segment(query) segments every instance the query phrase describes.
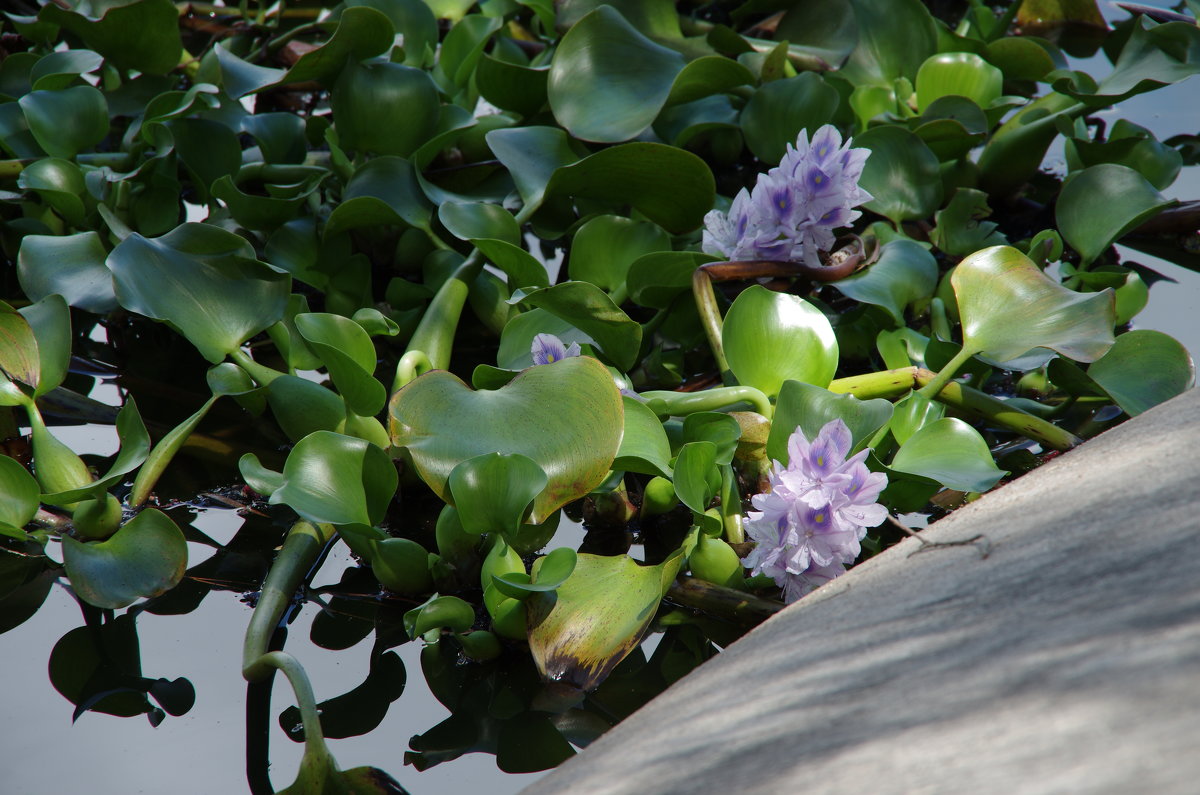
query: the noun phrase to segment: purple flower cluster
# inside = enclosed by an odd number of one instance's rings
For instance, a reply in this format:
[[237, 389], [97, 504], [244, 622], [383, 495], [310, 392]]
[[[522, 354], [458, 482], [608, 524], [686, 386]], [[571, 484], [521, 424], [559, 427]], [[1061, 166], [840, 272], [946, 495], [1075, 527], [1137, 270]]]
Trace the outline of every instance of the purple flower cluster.
[[877, 525], [887, 517], [887, 509], [875, 501], [888, 482], [885, 474], [871, 472], [864, 463], [868, 450], [847, 459], [853, 437], [844, 422], [838, 418], [826, 424], [811, 443], [798, 427], [788, 441], [789, 463], [786, 468], [776, 461], [770, 479], [771, 491], [752, 497], [752, 505], [759, 510], [749, 512], [745, 529], [757, 546], [743, 561], [753, 575], [767, 574], [781, 587], [789, 603], [845, 572], [845, 564], [852, 563], [861, 552], [860, 543], [869, 527]]
[[818, 252], [831, 250], [835, 240], [833, 229], [849, 225], [862, 214], [852, 208], [871, 200], [872, 196], [857, 184], [870, 151], [864, 148], [850, 149], [851, 139], [843, 143], [839, 131], [830, 124], [816, 130], [810, 145], [806, 129], [800, 132], [795, 147], [789, 145], [779, 165], [759, 177], [753, 191], [742, 190], [733, 201], [728, 214], [715, 210], [706, 214], [702, 245], [704, 251], [731, 260], [763, 260], [786, 261], [803, 259], [809, 266], [820, 266]]

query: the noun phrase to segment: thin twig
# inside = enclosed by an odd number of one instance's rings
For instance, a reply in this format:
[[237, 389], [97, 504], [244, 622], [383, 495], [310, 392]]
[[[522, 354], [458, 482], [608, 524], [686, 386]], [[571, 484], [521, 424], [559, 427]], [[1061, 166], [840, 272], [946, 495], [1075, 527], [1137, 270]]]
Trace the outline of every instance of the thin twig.
[[951, 541], [931, 541], [924, 538], [917, 532], [889, 514], [887, 518], [889, 522], [919, 542], [921, 546], [909, 556], [940, 547], [979, 546], [982, 559], [987, 558], [991, 551], [992, 547], [991, 543], [984, 534], [978, 534], [966, 539]]

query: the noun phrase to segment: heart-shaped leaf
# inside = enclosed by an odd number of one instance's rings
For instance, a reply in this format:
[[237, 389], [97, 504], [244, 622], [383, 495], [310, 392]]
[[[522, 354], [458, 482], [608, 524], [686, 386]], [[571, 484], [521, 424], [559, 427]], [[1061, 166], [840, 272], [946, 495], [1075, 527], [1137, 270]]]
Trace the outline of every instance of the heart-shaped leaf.
[[941, 205], [943, 186], [938, 158], [921, 139], [909, 131], [897, 126], [883, 125], [868, 130], [854, 138], [855, 145], [872, 150], [860, 178], [860, 186], [875, 197], [864, 206], [897, 222], [927, 218]]
[[107, 101], [99, 90], [89, 85], [82, 85], [55, 91], [34, 91], [21, 97], [18, 102], [25, 115], [30, 131], [37, 142], [47, 153], [55, 157], [69, 158], [98, 144], [108, 133], [109, 125]]
[[977, 54], [968, 52], [943, 52], [932, 56], [923, 63], [917, 73], [915, 84], [919, 111], [923, 112], [936, 100], [946, 96], [960, 96], [973, 100], [979, 107], [987, 107], [1002, 94], [1003, 75], [1001, 70], [990, 64]]
[[210, 225], [187, 222], [163, 236], [151, 239], [133, 233], [110, 253], [106, 263], [114, 276], [117, 298], [125, 309], [169, 323], [188, 339], [209, 361], [216, 363], [283, 316], [291, 278], [275, 271], [256, 259], [251, 243], [235, 234]]
[[1087, 375], [1103, 388], [1127, 414], [1134, 416], [1191, 388], [1195, 382], [1195, 367], [1186, 348], [1169, 335], [1153, 330], [1139, 329], [1127, 332], [1117, 337], [1115, 343], [1108, 352], [1088, 366]]
[[475, 618], [474, 608], [470, 604], [458, 597], [434, 595], [423, 604], [405, 613], [403, 619], [405, 630], [412, 640], [434, 629], [447, 628], [454, 632], [462, 632], [470, 628]]
[[422, 229], [428, 229], [432, 214], [431, 207], [421, 190], [411, 164], [402, 158], [393, 156], [383, 156], [372, 159], [357, 170], [345, 189], [342, 200], [330, 215], [325, 232], [326, 238], [339, 232], [367, 226], [407, 224]]
[[642, 566], [626, 555], [610, 557], [579, 553], [573, 573], [550, 595], [535, 595], [527, 601], [530, 650], [542, 678], [547, 681], [565, 683], [585, 691], [595, 688], [638, 644], [654, 616], [658, 605], [684, 561], [681, 548], [657, 566]]
[[672, 471], [670, 464], [671, 446], [662, 424], [654, 413], [640, 401], [623, 395], [624, 415], [624, 430], [620, 446], [612, 466], [614, 470], [671, 477]]
[[649, 126], [667, 100], [675, 77], [684, 68], [685, 60], [679, 53], [657, 44], [644, 36], [610, 6], [601, 6], [584, 17], [563, 36], [552, 60], [547, 87], [549, 103], [556, 119], [575, 137], [589, 141], [616, 142], [629, 140]]
[[755, 92], [742, 112], [739, 121], [749, 149], [764, 163], [778, 163], [784, 154], [787, 144], [794, 144], [800, 131], [806, 128], [810, 133], [832, 119], [839, 103], [839, 93], [816, 72], [805, 72], [795, 77], [766, 83]]
[[512, 245], [518, 245], [521, 240], [521, 231], [512, 214], [499, 205], [475, 202], [471, 203], [445, 203], [438, 210], [439, 219], [450, 233], [462, 240], [469, 240], [477, 238], [500, 240]]
[[951, 281], [957, 300], [964, 338], [963, 349], [997, 363], [1012, 361], [1038, 347], [1049, 348], [1079, 361], [1095, 361], [1112, 346], [1115, 315], [1114, 297], [1110, 289], [1090, 294], [1077, 293], [1055, 282], [1016, 248], [995, 245], [966, 257], [955, 269]]
[[573, 325], [590, 336], [608, 358], [622, 371], [630, 370], [636, 362], [641, 342], [642, 328], [619, 308], [608, 295], [590, 282], [568, 281], [554, 286], [527, 291], [518, 290], [509, 303], [526, 303], [539, 308]]
[[590, 220], [580, 227], [573, 238], [568, 265], [570, 279], [589, 282], [610, 292], [625, 285], [626, 275], [632, 263], [644, 254], [670, 250], [670, 237], [657, 225], [617, 216], [601, 215]]
[[151, 597], [165, 592], [179, 583], [185, 571], [187, 562], [187, 546], [183, 534], [171, 519], [157, 509], [146, 509], [123, 526], [109, 539], [99, 542], [82, 543], [68, 536], [62, 536], [63, 561], [73, 589], [80, 598], [97, 607], [108, 609], [122, 608], [142, 597]]
[[303, 517], [315, 523], [375, 525], [380, 521], [396, 490], [398, 478], [394, 465], [383, 450], [364, 440], [327, 431], [317, 431], [300, 440], [290, 452], [284, 466], [282, 483], [270, 496], [271, 504], [286, 504]]
[[478, 534], [499, 533], [512, 537], [519, 530], [536, 498], [548, 485], [547, 473], [535, 462], [523, 454], [485, 453], [462, 462], [451, 471], [447, 483], [453, 503], [465, 531]]
[[26, 537], [22, 529], [33, 518], [40, 504], [40, 488], [36, 480], [28, 470], [13, 458], [6, 456], [0, 456], [0, 533], [22, 539]]
[[1106, 163], [1087, 168], [1068, 177], [1058, 198], [1056, 206], [1056, 219], [1063, 238], [1080, 253], [1082, 265], [1086, 266], [1097, 258], [1115, 241], [1172, 203], [1166, 199], [1140, 174], [1127, 166]]
[[438, 370], [419, 377], [395, 393], [389, 406], [392, 443], [409, 451], [418, 475], [445, 501], [450, 501], [449, 473], [462, 462], [486, 453], [521, 454], [531, 459], [548, 475], [549, 483], [536, 500], [529, 521], [538, 525], [563, 505], [590, 492], [605, 479], [619, 447], [623, 428], [621, 397], [606, 367], [590, 357], [576, 357], [527, 369], [506, 386], [492, 391], [474, 391], [452, 374]]
[[755, 387], [771, 397], [777, 395], [786, 380], [795, 380], [823, 387], [830, 383], [838, 365], [838, 346], [831, 324], [822, 312], [798, 296], [770, 291], [760, 285], [754, 285], [741, 293], [730, 308], [722, 325], [722, 342], [729, 366], [740, 383]]
[[437, 131], [439, 100], [437, 88], [427, 71], [387, 61], [360, 64], [350, 63], [342, 71], [330, 96], [334, 122], [342, 144], [349, 150], [408, 157]]
[[43, 7], [39, 14], [40, 19], [62, 27], [79, 37], [88, 47], [104, 56], [108, 61], [121, 70], [135, 70], [152, 75], [163, 75], [178, 66], [182, 49], [178, 11], [170, 0], [137, 0], [125, 4], [112, 3], [94, 4], [93, 8], [104, 9], [99, 18], [91, 17], [51, 4]]
[[328, 313], [308, 313], [295, 316], [296, 328], [309, 346], [323, 361], [338, 391], [352, 411], [362, 416], [374, 416], [382, 409], [387, 397], [385, 388], [373, 375], [377, 360], [377, 353], [370, 337], [361, 325], [348, 318]]
[[28, 235], [22, 238], [17, 261], [18, 274], [25, 293], [33, 300], [39, 300], [53, 293], [61, 294], [68, 304], [98, 314], [106, 314], [117, 307], [111, 271], [104, 265], [107, 253], [97, 234], [90, 231], [77, 234], [58, 236]]
[[982, 492], [989, 489], [1004, 476], [1005, 472], [996, 466], [986, 442], [974, 428], [957, 418], [944, 418], [923, 426], [902, 445], [889, 465], [891, 469], [934, 480], [949, 488], [967, 492]]
[[916, 301], [929, 298], [937, 287], [938, 271], [937, 264], [932, 254], [915, 241], [898, 238], [883, 245], [878, 261], [867, 268], [835, 283], [835, 287], [846, 296], [858, 301], [879, 306], [888, 312], [898, 326], [903, 326], [905, 308]]
[[803, 431], [807, 439], [814, 440], [827, 423], [836, 419], [842, 420], [852, 432], [852, 449], [859, 449], [892, 418], [893, 407], [889, 401], [882, 399], [861, 400], [850, 394], [836, 394], [820, 387], [796, 381], [787, 381], [781, 389], [772, 421], [766, 449], [768, 458], [786, 465], [789, 459], [787, 445], [789, 437], [798, 428]]
[[576, 551], [567, 547], [561, 547], [534, 561], [530, 575], [516, 573], [504, 575], [492, 574], [492, 583], [497, 590], [508, 597], [523, 600], [536, 593], [545, 593], [553, 591], [560, 587], [574, 571], [578, 557]]
[[126, 475], [139, 467], [147, 458], [150, 448], [150, 438], [134, 400], [131, 396], [117, 415], [116, 426], [120, 447], [118, 454], [106, 474], [97, 480], [83, 487], [70, 490], [44, 494], [42, 498], [44, 502], [57, 505], [64, 505], [74, 503], [91, 495], [96, 495], [118, 484]]

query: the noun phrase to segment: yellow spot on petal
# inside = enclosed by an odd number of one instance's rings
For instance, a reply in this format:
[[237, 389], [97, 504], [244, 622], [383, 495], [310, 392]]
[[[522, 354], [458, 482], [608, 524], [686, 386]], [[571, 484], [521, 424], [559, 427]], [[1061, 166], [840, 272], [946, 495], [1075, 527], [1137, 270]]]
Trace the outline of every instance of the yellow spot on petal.
[[552, 354], [547, 354], [547, 363], [552, 363], [556, 361], [556, 357]]

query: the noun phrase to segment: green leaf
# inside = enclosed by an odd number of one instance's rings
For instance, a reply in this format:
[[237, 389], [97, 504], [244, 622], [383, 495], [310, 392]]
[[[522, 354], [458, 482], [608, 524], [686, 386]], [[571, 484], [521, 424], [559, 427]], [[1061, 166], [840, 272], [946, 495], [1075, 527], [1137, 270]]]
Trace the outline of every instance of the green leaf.
[[[35, 388], [39, 382], [41, 366], [39, 356], [38, 344], [31, 325], [24, 315], [7, 304], [0, 301], [0, 369], [7, 378]], [[4, 405], [18, 405], [15, 403], [7, 403]]]
[[483, 239], [496, 239], [514, 246], [519, 246], [521, 239], [521, 231], [512, 214], [499, 205], [483, 203], [451, 203], [442, 204], [438, 210], [438, 218], [451, 234], [462, 240]]
[[338, 431], [346, 417], [346, 404], [340, 396], [328, 388], [299, 376], [283, 375], [272, 380], [266, 387], [266, 395], [273, 414], [280, 427], [290, 440], [297, 441], [318, 430]]
[[40, 488], [36, 480], [28, 470], [13, 458], [6, 455], [0, 457], [0, 534], [13, 535], [31, 521], [40, 504]]
[[271, 504], [286, 504], [303, 517], [315, 523], [348, 524], [352, 523], [375, 525], [381, 520], [396, 490], [398, 478], [394, 465], [383, 450], [364, 440], [327, 431], [316, 431], [299, 441], [288, 455], [283, 472], [283, 483], [270, 495]]
[[682, 550], [678, 550], [657, 566], [642, 566], [626, 555], [611, 557], [580, 554], [573, 572], [552, 595], [535, 595], [527, 601], [530, 651], [543, 680], [564, 683], [585, 691], [593, 689], [637, 646], [655, 614], [657, 606], [682, 565]]
[[684, 419], [681, 438], [686, 442], [705, 441], [712, 442], [716, 446], [715, 462], [720, 465], [729, 465], [732, 461], [742, 434], [742, 429], [737, 419], [726, 413], [705, 411], [690, 414]]
[[973, 189], [960, 187], [956, 191], [949, 204], [935, 214], [936, 225], [930, 236], [931, 242], [945, 253], [958, 256], [964, 256], [989, 246], [1006, 244], [1007, 240], [1002, 233], [998, 232], [996, 223], [982, 220], [992, 214], [987, 202], [987, 193]]
[[577, 139], [602, 142], [620, 142], [633, 138], [649, 126], [668, 99], [675, 77], [684, 68], [685, 60], [679, 53], [657, 44], [641, 34], [618, 12], [609, 6], [601, 6], [584, 17], [563, 36], [552, 59], [547, 88], [549, 103], [557, 121]]
[[870, 129], [854, 138], [855, 145], [872, 150], [860, 180], [860, 186], [875, 197], [864, 206], [887, 217], [896, 223], [929, 217], [940, 205], [942, 198], [942, 181], [938, 159], [924, 142], [913, 133], [897, 126], [878, 126]]
[[612, 465], [613, 470], [672, 477], [672, 469], [670, 465], [671, 447], [663, 426], [654, 413], [640, 401], [624, 395], [622, 401], [624, 408], [624, 431], [618, 451]]
[[566, 581], [573, 572], [577, 564], [578, 557], [575, 550], [565, 547], [560, 547], [534, 561], [532, 568], [532, 576], [523, 573], [499, 574], [492, 574], [492, 585], [501, 593], [508, 597], [523, 600], [536, 593], [548, 593], [556, 590]]
[[533, 116], [545, 106], [548, 100], [548, 85], [549, 67], [533, 68], [501, 60], [485, 54], [478, 62], [475, 73], [475, 81], [480, 94], [485, 100], [499, 108], [516, 113], [523, 117]]
[[790, 461], [787, 446], [789, 437], [797, 429], [801, 429], [808, 440], [814, 440], [827, 423], [836, 419], [842, 420], [851, 431], [853, 450], [861, 449], [891, 418], [893, 413], [892, 403], [884, 399], [861, 400], [850, 394], [835, 394], [826, 389], [797, 381], [787, 381], [780, 391], [768, 438], [766, 451], [768, 458], [786, 465]]
[[858, 29], [858, 42], [848, 61], [837, 74], [855, 85], [871, 84], [889, 85], [898, 78], [914, 80], [922, 63], [937, 50], [936, 24], [925, 6], [917, 0], [852, 0]]
[[682, 445], [676, 458], [673, 479], [675, 491], [681, 502], [692, 510], [694, 522], [713, 531], [719, 531], [720, 519], [706, 514], [709, 504], [716, 495], [720, 484], [720, 477], [716, 462], [717, 445], [709, 441], [695, 441]]
[[60, 385], [67, 376], [71, 356], [72, 336], [70, 312], [62, 296], [52, 294], [17, 311], [26, 320], [36, 342], [37, 362], [37, 376], [33, 382], [25, 381], [35, 388], [32, 395], [36, 398], [43, 396]]
[[757, 78], [748, 68], [737, 61], [718, 55], [705, 55], [689, 62], [674, 78], [666, 104], [679, 104], [691, 102], [715, 94], [727, 92], [744, 85], [753, 84]]
[[632, 300], [639, 305], [657, 309], [667, 309], [679, 295], [690, 291], [694, 272], [701, 265], [720, 260], [718, 257], [698, 252], [682, 251], [664, 251], [644, 255], [631, 263], [626, 276], [626, 286]]
[[26, 166], [18, 176], [18, 187], [36, 192], [38, 196], [72, 226], [84, 226], [86, 212], [85, 199], [87, 190], [83, 173], [77, 165], [70, 161], [57, 158], [43, 158]]
[[369, 226], [406, 224], [422, 229], [428, 229], [432, 215], [431, 206], [421, 190], [411, 164], [402, 158], [392, 156], [376, 157], [359, 167], [344, 190], [342, 202], [331, 213], [325, 229], [326, 237], [348, 230]]
[[434, 629], [446, 628], [456, 633], [466, 631], [474, 623], [475, 615], [474, 608], [467, 602], [455, 596], [441, 596], [435, 595], [423, 604], [405, 613], [403, 617], [403, 624], [410, 639], [415, 639]]
[[113, 65], [122, 70], [136, 70], [145, 74], [164, 75], [179, 65], [182, 49], [178, 9], [168, 0], [136, 0], [128, 4], [98, 3], [91, 5], [105, 10], [99, 18], [90, 17], [50, 4], [44, 5], [39, 13], [40, 20], [53, 23], [76, 35], [91, 49], [99, 53]]
[[53, 293], [61, 294], [68, 304], [97, 314], [106, 314], [117, 307], [111, 271], [104, 265], [107, 253], [98, 235], [90, 231], [77, 234], [57, 236], [27, 235], [22, 238], [17, 260], [18, 274], [22, 288], [31, 299], [40, 300]]
[[485, 136], [486, 143], [496, 157], [508, 171], [525, 205], [535, 207], [541, 205], [552, 177], [560, 167], [576, 162], [579, 158], [570, 145], [570, 139], [561, 129], [553, 127], [530, 126], [499, 129], [488, 132]]
[[970, 255], [955, 268], [951, 281], [957, 300], [964, 338], [963, 349], [973, 354], [978, 354], [995, 363], [1010, 362], [1039, 347], [1052, 349], [1079, 361], [1093, 361], [1103, 355], [1113, 343], [1113, 327], [1115, 320], [1114, 296], [1110, 289], [1091, 294], [1077, 293], [1055, 282], [1016, 248], [996, 245]]
[[1138, 172], [1123, 165], [1102, 164], [1087, 168], [1068, 177], [1058, 198], [1056, 206], [1056, 221], [1063, 238], [1080, 253], [1082, 265], [1086, 266], [1100, 256], [1111, 244], [1172, 203], [1166, 199]]
[[373, 375], [377, 362], [377, 355], [374, 344], [363, 327], [349, 318], [327, 313], [307, 313], [295, 316], [295, 327], [314, 353], [321, 358], [340, 395], [355, 414], [368, 417], [378, 414], [387, 399], [386, 389]]
[[502, 332], [499, 348], [497, 352], [497, 362], [500, 367], [509, 370], [520, 370], [531, 366], [533, 362], [531, 353], [533, 340], [537, 334], [545, 333], [555, 335], [567, 345], [573, 342], [583, 345], [595, 345], [595, 341], [589, 336], [573, 326], [569, 321], [563, 320], [541, 309], [533, 309], [516, 315], [506, 324]]
[[238, 464], [239, 471], [243, 479], [250, 488], [262, 495], [268, 497], [284, 484], [284, 477], [282, 473], [264, 467], [254, 453], [246, 453], [239, 459]]
[[926, 249], [914, 241], [906, 239], [896, 239], [883, 245], [879, 259], [867, 268], [835, 283], [834, 287], [848, 297], [860, 302], [880, 306], [890, 314], [897, 326], [903, 326], [905, 308], [914, 302], [931, 297], [937, 285], [938, 271], [936, 260]]
[[107, 101], [99, 90], [88, 84], [55, 91], [34, 91], [24, 95], [18, 101], [34, 139], [50, 156], [69, 158], [96, 145], [108, 135], [109, 125]]
[[820, 4], [810, 3], [792, 4], [785, 12], [776, 29], [774, 38], [779, 41], [788, 40], [792, 52], [798, 49], [819, 59], [829, 69], [839, 69], [857, 44], [857, 24], [852, 3], [847, 0], [826, 0]]
[[889, 466], [895, 470], [931, 479], [949, 488], [967, 492], [985, 492], [1004, 476], [1005, 471], [996, 467], [987, 444], [975, 429], [958, 419], [944, 418], [923, 426], [898, 450]]
[[1088, 367], [1087, 373], [1129, 416], [1135, 416], [1191, 388], [1195, 382], [1195, 367], [1185, 347], [1168, 335], [1154, 330], [1140, 329], [1130, 331], [1118, 336], [1112, 348]]
[[466, 531], [479, 534], [500, 533], [511, 539], [520, 529], [539, 494], [547, 487], [549, 480], [545, 471], [533, 460], [522, 454], [487, 453], [462, 461], [450, 472], [447, 483], [451, 498], [450, 502], [457, 510], [463, 527]]
[[187, 545], [182, 532], [167, 515], [153, 508], [144, 510], [123, 526], [106, 541], [82, 543], [68, 536], [62, 536], [63, 562], [75, 593], [89, 604], [105, 609], [119, 609], [127, 606], [139, 598], [156, 596], [171, 589], [182, 579], [187, 563]]
[[1129, 96], [1153, 90], [1184, 80], [1200, 71], [1200, 29], [1196, 25], [1181, 22], [1155, 23], [1143, 15], [1134, 23], [1132, 32], [1122, 48], [1111, 73], [1103, 79], [1092, 93], [1071, 92], [1069, 80], [1055, 80], [1054, 90], [1074, 94], [1096, 107], [1109, 106]]
[[620, 444], [623, 424], [620, 395], [606, 367], [590, 357], [577, 357], [525, 370], [506, 386], [492, 391], [473, 391], [457, 377], [441, 370], [422, 375], [394, 394], [390, 404], [390, 430], [394, 445], [408, 449], [417, 473], [443, 500], [449, 501], [449, 475], [459, 463], [485, 453], [522, 454], [533, 460], [549, 477], [549, 484], [537, 498], [529, 522], [540, 523], [561, 506], [590, 492], [605, 479]]
[[106, 263], [113, 273], [118, 301], [129, 311], [167, 322], [196, 346], [204, 357], [215, 364], [283, 316], [291, 277], [277, 273], [255, 258], [254, 248], [242, 237], [210, 225], [187, 223], [158, 238], [148, 239], [134, 232], [110, 253]]
[[746, 104], [739, 120], [748, 148], [764, 163], [775, 164], [780, 161], [788, 144], [794, 144], [801, 129], [807, 129], [811, 135], [818, 127], [832, 120], [840, 102], [837, 90], [815, 72], [805, 72], [795, 77], [771, 82], [759, 88]]
[[755, 387], [771, 397], [777, 395], [786, 380], [796, 380], [824, 387], [832, 380], [838, 364], [838, 344], [831, 325], [822, 312], [798, 296], [774, 292], [755, 284], [741, 293], [730, 308], [722, 327], [722, 342], [731, 370], [740, 383]]
[[549, 276], [545, 267], [529, 252], [517, 245], [499, 239], [471, 238], [470, 242], [494, 265], [504, 271], [510, 289], [549, 287]]
[[942, 52], [928, 58], [921, 66], [917, 73], [915, 82], [917, 95], [918, 109], [922, 113], [937, 99], [948, 96], [961, 96], [972, 100], [982, 108], [987, 107], [1002, 94], [1003, 75], [1001, 70], [990, 64], [977, 54], [968, 52]]
[[83, 487], [59, 492], [42, 494], [43, 502], [58, 505], [71, 504], [91, 496], [96, 496], [121, 482], [127, 474], [135, 470], [145, 462], [150, 450], [150, 437], [133, 398], [130, 397], [117, 415], [116, 428], [120, 445], [118, 454], [104, 476]]
[[613, 303], [612, 299], [595, 285], [586, 282], [568, 281], [560, 284], [527, 292], [519, 290], [513, 296], [509, 303], [525, 303], [542, 309], [570, 323], [590, 336], [612, 362], [622, 371], [630, 370], [636, 362], [642, 338], [642, 327]]
[[78, 49], [53, 52], [41, 57], [33, 67], [29, 76], [32, 90], [59, 90], [70, 86], [79, 76], [97, 71], [103, 65], [103, 57], [97, 53], [86, 49]]
[[349, 64], [341, 73], [331, 95], [334, 122], [342, 145], [349, 150], [407, 157], [435, 134], [438, 123], [439, 98], [436, 85], [424, 70], [395, 63], [377, 62], [365, 64]]
[[[429, 569], [430, 554], [418, 543], [408, 538], [385, 537], [377, 540], [373, 538], [367, 542], [372, 570], [378, 580], [391, 591], [406, 596], [412, 596], [428, 592], [432, 585], [432, 579]], [[353, 531], [347, 532], [349, 526], [344, 526], [341, 531], [349, 540]]]
[[895, 403], [893, 416], [888, 424], [891, 432], [897, 443], [903, 445], [921, 428], [943, 418], [945, 411], [945, 405], [913, 391]]
[[694, 154], [665, 144], [636, 142], [606, 148], [575, 163], [558, 168], [546, 186], [545, 195], [593, 199], [632, 207], [674, 235], [697, 229], [715, 200], [715, 183], [707, 164]]
[[635, 260], [647, 253], [671, 250], [670, 237], [657, 225], [612, 215], [601, 215], [591, 219], [578, 229], [572, 242], [568, 264], [568, 272], [571, 279], [589, 282], [610, 292], [624, 286], [628, 270]]

